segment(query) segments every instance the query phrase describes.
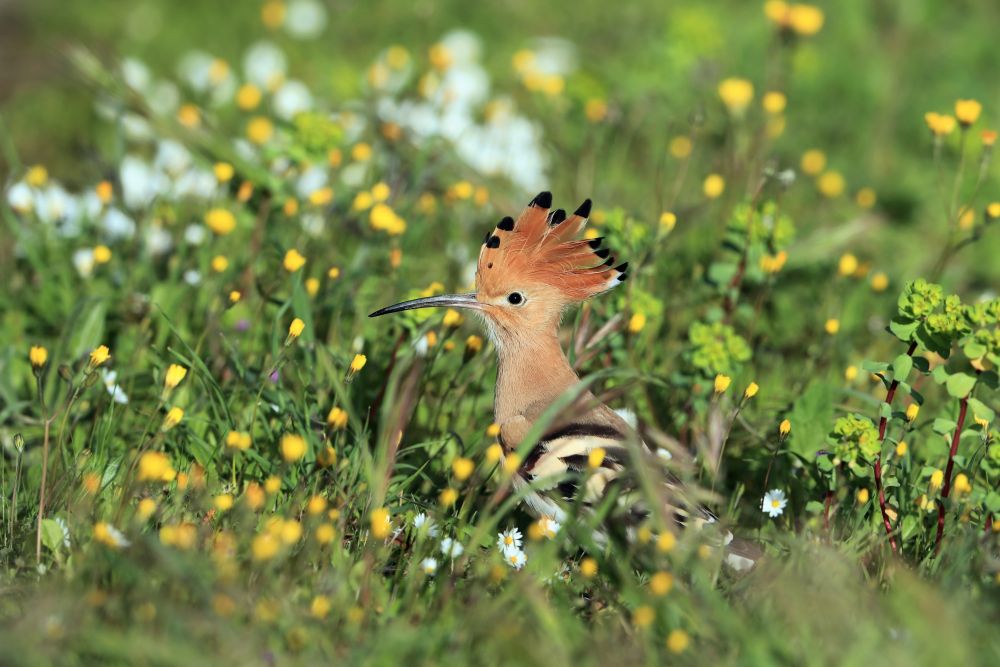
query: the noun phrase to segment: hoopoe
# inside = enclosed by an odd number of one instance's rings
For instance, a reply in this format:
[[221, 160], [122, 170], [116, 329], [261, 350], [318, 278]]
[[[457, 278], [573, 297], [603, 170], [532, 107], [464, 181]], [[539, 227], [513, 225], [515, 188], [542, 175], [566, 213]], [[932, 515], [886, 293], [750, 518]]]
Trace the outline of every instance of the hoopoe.
[[[571, 216], [561, 209], [551, 211], [552, 193], [542, 191], [529, 204], [516, 220], [505, 216], [485, 238], [478, 257], [475, 293], [433, 296], [399, 303], [371, 313], [370, 318], [416, 308], [443, 307], [471, 309], [482, 316], [498, 354], [498, 372], [494, 403], [495, 422], [500, 428], [499, 441], [506, 456], [513, 456], [546, 409], [581, 382], [559, 344], [558, 329], [563, 312], [572, 305], [619, 286], [628, 278], [628, 262], [619, 263], [601, 238], [577, 240], [591, 213], [591, 200], [585, 200]], [[525, 494], [525, 502], [534, 514], [562, 519], [565, 515], [558, 498], [570, 502], [581, 492], [585, 506], [595, 507], [613, 485], [624, 486], [632, 460], [627, 440], [642, 443], [626, 420], [587, 391], [582, 391], [571, 407], [549, 425], [513, 476], [515, 488]], [[666, 511], [683, 522], [714, 523], [713, 515], [689, 503], [678, 502], [673, 491], [665, 495]], [[649, 512], [638, 503], [617, 514], [631, 527], [645, 519]], [[596, 470], [588, 470], [593, 450], [604, 450]], [[752, 565], [752, 559], [728, 556], [735, 567]], [[582, 480], [585, 488], [579, 489], [572, 479]]]

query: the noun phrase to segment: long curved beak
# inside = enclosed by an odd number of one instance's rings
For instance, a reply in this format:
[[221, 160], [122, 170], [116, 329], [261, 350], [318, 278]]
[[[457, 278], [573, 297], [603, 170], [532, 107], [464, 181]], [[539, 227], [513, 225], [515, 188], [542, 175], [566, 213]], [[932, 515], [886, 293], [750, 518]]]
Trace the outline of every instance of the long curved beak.
[[483, 306], [476, 298], [475, 293], [452, 295], [441, 295], [411, 300], [388, 306], [371, 313], [368, 317], [377, 317], [382, 315], [414, 309], [434, 307], [449, 307], [482, 310]]

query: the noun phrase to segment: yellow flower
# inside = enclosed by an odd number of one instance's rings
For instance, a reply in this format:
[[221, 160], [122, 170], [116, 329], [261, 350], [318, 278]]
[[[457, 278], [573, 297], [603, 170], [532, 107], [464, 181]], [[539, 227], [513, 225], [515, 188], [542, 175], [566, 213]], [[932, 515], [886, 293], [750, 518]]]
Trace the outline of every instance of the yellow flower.
[[281, 479], [275, 476], [271, 476], [264, 482], [264, 489], [268, 495], [275, 495], [281, 490], [282, 484]]
[[488, 464], [493, 464], [499, 462], [503, 454], [502, 446], [498, 443], [493, 443], [486, 449], [485, 458]]
[[499, 435], [501, 430], [499, 424], [495, 423], [491, 423], [487, 428], [485, 432], [486, 436], [491, 438], [495, 438]]
[[840, 323], [838, 319], [834, 318], [829, 318], [824, 324], [824, 329], [828, 335], [834, 335], [838, 333], [840, 328]]
[[388, 537], [391, 527], [391, 523], [388, 509], [383, 507], [372, 511], [370, 517], [370, 524], [372, 536], [376, 539], [383, 540]]
[[819, 32], [824, 23], [824, 15], [822, 11], [815, 6], [797, 3], [793, 3], [789, 8], [788, 22], [794, 32], [804, 36], [812, 36]]
[[143, 453], [140, 457], [138, 464], [137, 475], [137, 479], [142, 482], [149, 481], [167, 481], [175, 475], [169, 459], [165, 453], [157, 451], [149, 451]]
[[340, 268], [335, 266], [328, 269], [327, 273], [327, 277], [332, 280], [337, 279], [340, 275]]
[[765, 273], [774, 274], [781, 271], [787, 260], [788, 255], [787, 251], [783, 250], [775, 255], [764, 255], [760, 261], [760, 267]]
[[235, 304], [239, 302], [242, 298], [242, 294], [237, 290], [230, 290], [228, 297], [231, 304]]
[[306, 454], [307, 446], [305, 439], [300, 435], [292, 433], [288, 433], [283, 435], [280, 442], [281, 453], [284, 460], [289, 463], [297, 461], [303, 458]]
[[448, 328], [457, 328], [463, 321], [463, 316], [456, 310], [448, 308], [445, 313], [443, 320], [443, 325]]
[[662, 212], [659, 221], [661, 228], [668, 232], [672, 231], [675, 228], [677, 220], [676, 215], [672, 212]]
[[305, 326], [304, 321], [296, 316], [289, 325], [288, 334], [289, 338], [294, 339], [299, 337], [303, 333]]
[[779, 424], [779, 433], [781, 437], [786, 437], [790, 433], [791, 429], [791, 424], [790, 420], [786, 418]]
[[706, 196], [711, 199], [719, 198], [725, 189], [725, 181], [721, 175], [714, 173], [707, 175], [703, 183], [703, 191]]
[[32, 366], [36, 369], [40, 369], [45, 366], [48, 358], [48, 352], [46, 348], [42, 346], [32, 346], [29, 350], [29, 360]]
[[317, 455], [316, 459], [318, 464], [322, 467], [332, 467], [337, 461], [337, 454], [335, 449], [331, 445], [326, 445]]
[[855, 255], [850, 253], [844, 253], [841, 257], [838, 264], [838, 272], [840, 275], [845, 277], [853, 275], [859, 266], [859, 262]]
[[506, 474], [513, 475], [520, 469], [521, 463], [521, 457], [515, 452], [510, 452], [504, 457], [503, 464], [503, 469]]
[[221, 494], [214, 497], [213, 502], [216, 509], [221, 512], [225, 512], [232, 508], [234, 500], [231, 494]]
[[313, 599], [310, 605], [310, 613], [314, 618], [321, 619], [325, 618], [328, 614], [332, 606], [330, 599], [322, 595], [316, 595]]
[[786, 109], [787, 99], [783, 93], [775, 91], [769, 91], [763, 96], [762, 105], [766, 112], [775, 115], [781, 113]]
[[693, 149], [693, 144], [691, 139], [687, 136], [679, 136], [672, 138], [669, 144], [669, 151], [672, 156], [678, 159], [683, 159], [689, 157]]
[[580, 562], [579, 568], [582, 575], [587, 578], [593, 578], [598, 573], [598, 563], [593, 557], [584, 557]]
[[172, 389], [178, 386], [181, 381], [187, 376], [188, 369], [178, 364], [170, 364], [167, 369], [164, 380], [164, 385], [166, 389]]
[[213, 167], [213, 171], [216, 178], [220, 183], [225, 183], [232, 179], [234, 172], [234, 168], [231, 164], [224, 162], [216, 162]]
[[859, 372], [857, 366], [849, 365], [845, 370], [844, 375], [846, 382], [853, 382], [857, 377]]
[[180, 423], [183, 418], [184, 412], [182, 408], [174, 406], [168, 411], [164, 419], [163, 426], [164, 431], [171, 429]]
[[608, 114], [608, 105], [606, 100], [599, 98], [591, 98], [586, 101], [584, 110], [586, 118], [593, 123], [598, 123], [606, 119]]
[[483, 342], [481, 337], [474, 335], [470, 335], [466, 340], [465, 348], [467, 353], [472, 354], [477, 354], [482, 349]]
[[315, 531], [315, 539], [319, 544], [324, 545], [332, 543], [335, 538], [336, 534], [334, 526], [328, 523], [325, 523], [318, 526]]
[[449, 507], [455, 504], [458, 498], [458, 491], [453, 488], [446, 488], [439, 494], [439, 502], [444, 507]]
[[225, 444], [227, 448], [245, 451], [249, 449], [252, 443], [251, 435], [247, 432], [233, 431], [229, 431], [226, 436]]
[[333, 200], [334, 194], [332, 187], [326, 186], [318, 189], [311, 193], [308, 198], [311, 205], [319, 207], [327, 205]]
[[349, 368], [351, 375], [361, 371], [365, 366], [367, 362], [367, 357], [363, 354], [356, 354], [352, 360]]
[[371, 159], [373, 152], [371, 147], [368, 143], [361, 142], [352, 147], [351, 154], [352, 158], [356, 161], [362, 162]]
[[857, 193], [856, 198], [856, 202], [861, 208], [870, 209], [875, 205], [877, 197], [875, 191], [869, 187], [863, 187]]
[[639, 333], [646, 326], [646, 315], [642, 313], [634, 313], [631, 317], [628, 324], [628, 331], [634, 334]]
[[844, 178], [840, 172], [831, 170], [823, 173], [819, 178], [817, 182], [817, 186], [821, 194], [828, 198], [834, 198], [840, 196], [843, 192], [846, 186]]
[[287, 545], [295, 544], [301, 538], [302, 532], [302, 527], [300, 523], [293, 519], [280, 521], [278, 534], [282, 542]]
[[121, 532], [106, 522], [99, 522], [94, 525], [93, 534], [94, 540], [113, 549], [120, 549], [129, 545], [128, 540], [123, 536]]
[[961, 125], [966, 128], [974, 124], [981, 114], [982, 108], [981, 103], [973, 99], [960, 99], [955, 102], [955, 116]]
[[321, 514], [326, 511], [328, 504], [327, 500], [323, 497], [318, 495], [314, 495], [309, 500], [307, 504], [307, 511], [309, 515], [316, 516]]
[[356, 211], [363, 211], [371, 208], [374, 203], [374, 198], [370, 192], [366, 191], [360, 191], [355, 196], [351, 208]]
[[930, 486], [932, 490], [940, 489], [943, 484], [944, 478], [944, 473], [941, 469], [936, 469], [932, 474], [930, 478]]
[[673, 576], [666, 572], [661, 571], [652, 576], [649, 583], [650, 589], [655, 596], [663, 596], [669, 593], [673, 586]]
[[327, 423], [330, 428], [336, 430], [344, 429], [347, 425], [348, 421], [348, 413], [340, 407], [336, 406], [332, 407], [327, 416]]
[[277, 554], [280, 549], [280, 543], [276, 537], [268, 532], [264, 532], [255, 536], [251, 543], [251, 552], [253, 560], [258, 561], [264, 561], [272, 559]]
[[676, 536], [671, 531], [667, 530], [658, 536], [656, 544], [657, 550], [663, 553], [668, 553], [673, 550], [676, 545]]
[[911, 422], [915, 420], [919, 413], [920, 407], [918, 403], [912, 403], [908, 405], [905, 414], [907, 420]]
[[676, 628], [669, 633], [666, 641], [666, 645], [669, 651], [675, 654], [680, 654], [687, 650], [690, 644], [690, 636], [684, 631]]
[[452, 463], [452, 471], [455, 478], [459, 481], [464, 481], [470, 477], [474, 470], [475, 466], [474, 462], [470, 459], [465, 457], [457, 457]]
[[91, 369], [96, 368], [102, 365], [111, 357], [109, 349], [106, 345], [100, 345], [90, 353], [89, 364]]
[[738, 116], [742, 115], [752, 100], [754, 93], [754, 88], [752, 83], [746, 79], [738, 78], [727, 78], [720, 82], [718, 89], [718, 94], [723, 103], [731, 114]]
[[137, 506], [136, 516], [143, 521], [147, 520], [156, 510], [157, 504], [152, 498], [147, 497], [140, 500]]
[[970, 493], [972, 490], [972, 486], [967, 475], [963, 473], [959, 473], [954, 480], [953, 487], [956, 495], [962, 495]]
[[907, 453], [908, 449], [908, 444], [904, 441], [900, 441], [897, 445], [895, 449], [895, 455], [900, 458], [904, 457]]
[[31, 187], [40, 188], [44, 186], [47, 182], [49, 177], [47, 169], [41, 165], [34, 165], [28, 169], [25, 175], [25, 180]]
[[870, 491], [866, 488], [862, 488], [857, 491], [856, 496], [856, 502], [861, 505], [865, 504], [869, 501], [870, 495]]
[[111, 261], [112, 255], [111, 249], [105, 245], [98, 245], [93, 250], [93, 259], [96, 264], [105, 264]]
[[384, 182], [379, 182], [372, 186], [370, 191], [370, 195], [375, 202], [380, 203], [386, 201], [391, 194], [391, 188]]
[[242, 85], [236, 93], [236, 106], [245, 111], [253, 111], [260, 103], [261, 93], [259, 88], [251, 83], [247, 83]]
[[883, 272], [877, 272], [872, 275], [870, 282], [871, 288], [876, 292], [883, 292], [889, 287], [889, 277]]
[[826, 157], [824, 152], [818, 149], [812, 149], [805, 152], [802, 157], [800, 162], [800, 166], [803, 172], [808, 175], [813, 176], [817, 175], [822, 172], [826, 165]]
[[246, 129], [247, 138], [253, 143], [260, 145], [267, 143], [273, 137], [274, 131], [273, 123], [267, 118], [262, 116], [258, 116], [251, 119], [248, 123]]
[[925, 122], [933, 134], [937, 137], [942, 137], [948, 135], [955, 129], [956, 121], [953, 116], [945, 114], [940, 114], [933, 112], [929, 112], [924, 115]]
[[299, 210], [299, 203], [297, 199], [293, 198], [288, 198], [283, 205], [282, 210], [285, 215], [289, 217], [295, 216]]
[[101, 203], [106, 205], [112, 200], [113, 194], [113, 186], [111, 182], [107, 180], [103, 180], [96, 185], [95, 191]]
[[211, 261], [211, 269], [217, 273], [222, 273], [228, 268], [229, 264], [229, 260], [223, 255], [216, 255]]
[[177, 112], [177, 119], [180, 124], [187, 128], [192, 129], [200, 126], [200, 112], [196, 105], [188, 103], [180, 106]]
[[208, 211], [205, 215], [205, 223], [214, 233], [220, 236], [228, 235], [236, 228], [236, 219], [233, 213], [227, 209], [213, 208]]
[[640, 605], [633, 611], [633, 622], [636, 627], [642, 628], [649, 627], [655, 619], [655, 612], [652, 607], [645, 605]]
[[300, 254], [297, 250], [293, 248], [287, 251], [284, 257], [283, 264], [286, 271], [293, 273], [301, 269], [306, 263], [306, 258]]
[[715, 376], [714, 383], [714, 390], [716, 394], [722, 394], [727, 390], [731, 383], [731, 377], [720, 373]]
[[997, 140], [998, 135], [997, 131], [991, 130], [983, 130], [981, 134], [981, 139], [982, 143], [985, 148], [992, 148]]
[[745, 390], [744, 395], [744, 399], [750, 399], [754, 397], [758, 393], [759, 389], [759, 385], [755, 382], [751, 382]]

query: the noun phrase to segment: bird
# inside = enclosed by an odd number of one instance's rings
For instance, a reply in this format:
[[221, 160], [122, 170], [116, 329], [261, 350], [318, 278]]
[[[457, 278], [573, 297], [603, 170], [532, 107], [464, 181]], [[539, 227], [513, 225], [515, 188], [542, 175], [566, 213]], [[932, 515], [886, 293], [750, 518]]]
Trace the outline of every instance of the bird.
[[[499, 442], [505, 457], [516, 457], [533, 428], [559, 399], [574, 392], [578, 397], [554, 419], [546, 422], [544, 431], [519, 463], [512, 482], [533, 514], [562, 520], [566, 515], [561, 503], [571, 502], [581, 493], [584, 507], [593, 510], [613, 488], [620, 508], [615, 517], [627, 526], [626, 533], [650, 516], [648, 504], [634, 499], [629, 466], [649, 463], [633, 456], [635, 449], [629, 443], [640, 443], [640, 453], [650, 453], [627, 420], [584, 388], [563, 350], [557, 333], [565, 310], [621, 285], [629, 278], [629, 262], [619, 262], [602, 238], [580, 239], [593, 207], [588, 198], [570, 215], [563, 209], [552, 210], [552, 194], [545, 190], [532, 199], [516, 220], [507, 215], [484, 237], [478, 257], [474, 292], [423, 297], [384, 307], [370, 314], [371, 318], [418, 308], [444, 307], [471, 310], [481, 316], [497, 353], [498, 368], [494, 401], [494, 421], [499, 427]], [[715, 516], [697, 504], [685, 500], [680, 484], [670, 483], [660, 511], [682, 524], [714, 524]], [[726, 559], [747, 567], [754, 559], [738, 555]], [[732, 535], [727, 533], [722, 543], [731, 543]]]

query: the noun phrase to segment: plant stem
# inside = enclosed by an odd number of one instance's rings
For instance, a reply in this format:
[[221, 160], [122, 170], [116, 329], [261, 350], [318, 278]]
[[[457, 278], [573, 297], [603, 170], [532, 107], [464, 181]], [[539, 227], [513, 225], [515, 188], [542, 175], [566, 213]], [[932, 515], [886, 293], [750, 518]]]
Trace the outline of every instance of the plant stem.
[[944, 499], [949, 497], [954, 464], [954, 456], [956, 455], [964, 422], [966, 417], [968, 404], [968, 395], [961, 399], [958, 419], [953, 435], [940, 499], [938, 501], [938, 515], [935, 545], [935, 555], [939, 552], [943, 536], [945, 517], [945, 508]]

